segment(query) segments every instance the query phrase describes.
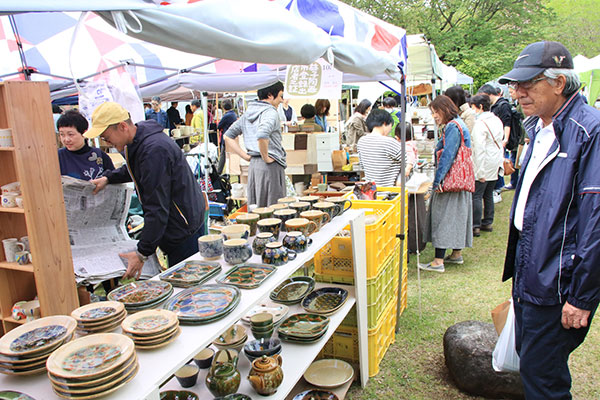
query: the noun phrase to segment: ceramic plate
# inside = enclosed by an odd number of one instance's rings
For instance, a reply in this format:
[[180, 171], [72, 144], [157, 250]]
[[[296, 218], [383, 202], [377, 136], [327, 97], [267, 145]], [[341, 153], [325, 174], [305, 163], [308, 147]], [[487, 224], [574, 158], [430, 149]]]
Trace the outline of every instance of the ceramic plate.
[[192, 392], [182, 390], [180, 391], [171, 390], [167, 391], [160, 392], [160, 400], [199, 400], [198, 395]]
[[240, 264], [231, 269], [224, 275], [217, 279], [218, 283], [229, 284], [244, 289], [252, 289], [258, 287], [274, 272], [275, 268], [267, 265], [259, 264], [249, 264]]
[[78, 328], [91, 328], [109, 325], [117, 321], [121, 321], [127, 316], [127, 312], [124, 306], [121, 304], [123, 306], [123, 310], [116, 314], [111, 315], [110, 318], [106, 318], [99, 321], [90, 321], [92, 322], [78, 320]]
[[231, 345], [239, 343], [243, 340], [247, 339], [247, 334], [246, 330], [243, 326], [239, 324], [235, 324], [219, 335], [213, 342], [213, 344], [223, 346]]
[[203, 285], [203, 286], [186, 289], [176, 295], [165, 304], [165, 309], [175, 312], [181, 322], [196, 323], [206, 323], [214, 321], [223, 317], [233, 310], [240, 300], [240, 292], [238, 288], [226, 285]]
[[153, 335], [168, 330], [178, 323], [177, 315], [171, 311], [160, 309], [156, 310], [145, 310], [128, 317], [122, 322], [121, 326], [124, 332], [130, 333], [136, 335]]
[[113, 331], [119, 327], [123, 319], [122, 317], [122, 319], [115, 321], [111, 321], [111, 323], [106, 325], [94, 327], [86, 328], [79, 326], [78, 327], [76, 332], [79, 334], [83, 335], [87, 335], [97, 333], [109, 332]]
[[70, 394], [86, 394], [92, 392], [97, 392], [109, 389], [120, 382], [133, 374], [136, 375], [139, 365], [136, 358], [134, 358], [132, 363], [128, 365], [128, 367], [120, 371], [120, 375], [114, 375], [112, 380], [101, 383], [92, 382], [82, 386], [75, 386], [63, 384], [58, 384], [51, 380], [52, 387], [62, 392]]
[[71, 316], [81, 323], [93, 323], [105, 321], [114, 318], [125, 311], [124, 304], [116, 301], [103, 301], [88, 304], [78, 308], [71, 313]]
[[312, 363], [303, 375], [306, 381], [314, 386], [326, 388], [334, 388], [343, 385], [352, 379], [354, 375], [354, 369], [350, 364], [344, 361], [336, 359], [322, 359]]
[[329, 318], [318, 314], [300, 313], [302, 314], [296, 314], [289, 317], [279, 326], [278, 331], [288, 336], [312, 338], [321, 334], [327, 329], [329, 322]]
[[44, 373], [46, 370], [46, 366], [44, 363], [43, 365], [35, 368], [17, 370], [0, 368], [0, 373], [6, 374], [9, 375], [17, 375], [21, 376], [30, 375], [34, 375]]
[[309, 277], [293, 277], [285, 280], [271, 292], [270, 299], [274, 301], [286, 304], [293, 304], [298, 303], [309, 293], [313, 290], [315, 283], [314, 279]]
[[126, 309], [129, 314], [131, 314], [144, 310], [162, 308], [162, 307], [166, 302], [169, 298], [172, 291], [165, 297], [159, 299], [154, 302], [139, 306], [126, 306]]
[[294, 396], [293, 400], [339, 400], [338, 396], [332, 392], [323, 390], [313, 389], [312, 390], [308, 390], [300, 393]]
[[132, 335], [125, 332], [123, 333], [131, 338], [137, 344], [143, 344], [149, 342], [155, 341], [161, 339], [166, 340], [166, 338], [172, 336], [179, 327], [179, 323], [168, 329], [168, 330], [155, 335], [149, 336], [142, 336]]
[[86, 336], [75, 340], [64, 345], [50, 355], [47, 362], [47, 366], [48, 370], [52, 375], [63, 378], [90, 378], [95, 377], [113, 370], [124, 364], [130, 358], [134, 351], [134, 341], [124, 335], [113, 333], [104, 333]]
[[258, 305], [254, 307], [251, 311], [242, 318], [242, 321], [250, 325], [250, 318], [256, 314], [265, 312], [269, 313], [273, 315], [273, 323], [277, 324], [286, 316], [289, 311], [289, 307], [285, 305], [275, 303], [267, 300], [262, 302]]
[[136, 348], [139, 349], [143, 350], [154, 349], [162, 347], [167, 345], [171, 343], [177, 339], [181, 332], [181, 328], [178, 327], [174, 334], [170, 336], [165, 339], [161, 339], [161, 340], [154, 343], [136, 343]]
[[47, 350], [55, 346], [73, 333], [77, 325], [77, 321], [69, 316], [60, 315], [54, 316], [46, 317], [31, 321], [10, 331], [0, 338], [0, 353], [6, 356], [19, 356], [30, 355], [47, 352]]
[[60, 378], [48, 373], [48, 377], [51, 382], [59, 387], [64, 386], [68, 388], [87, 387], [101, 385], [108, 382], [116, 377], [128, 372], [134, 367], [137, 362], [137, 356], [134, 352], [131, 357], [120, 367], [106, 374], [90, 379], [68, 379]]
[[334, 312], [344, 304], [348, 297], [348, 292], [346, 289], [334, 287], [323, 287], [308, 294], [302, 301], [302, 306], [308, 313], [328, 314]]
[[323, 332], [313, 337], [306, 337], [304, 338], [292, 336], [288, 336], [278, 332], [278, 336], [281, 340], [294, 343], [303, 344], [311, 344], [321, 340], [321, 338], [325, 335], [326, 331], [323, 331]]
[[92, 399], [106, 395], [112, 393], [132, 380], [138, 372], [139, 366], [137, 366], [135, 370], [123, 380], [109, 388], [99, 392], [94, 392], [83, 394], [70, 394], [60, 391], [56, 387], [52, 386], [52, 388], [57, 395], [63, 398], [70, 399], [87, 400]]
[[110, 292], [107, 296], [109, 300], [122, 302], [126, 306], [132, 306], [137, 307], [154, 302], [167, 296], [173, 291], [172, 285], [168, 282], [152, 280], [148, 280], [144, 281], [136, 281], [117, 288]]
[[176, 265], [169, 269], [159, 275], [160, 279], [171, 283], [175, 286], [179, 287], [184, 286], [199, 285], [205, 282], [220, 272], [222, 267], [219, 263], [195, 260], [191, 260]]
[[20, 392], [12, 391], [0, 391], [0, 400], [36, 400], [26, 394]]
[[246, 395], [238, 393], [234, 393], [236, 394], [232, 394], [222, 397], [215, 398], [215, 400], [252, 400], [252, 398]]

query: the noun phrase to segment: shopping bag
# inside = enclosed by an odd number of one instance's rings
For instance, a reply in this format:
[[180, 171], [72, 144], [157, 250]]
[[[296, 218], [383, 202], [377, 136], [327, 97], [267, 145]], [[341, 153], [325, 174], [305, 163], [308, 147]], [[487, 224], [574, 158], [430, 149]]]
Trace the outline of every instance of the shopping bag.
[[[442, 185], [442, 190], [445, 192], [455, 192], [466, 191], [471, 193], [475, 191], [475, 183], [474, 170], [472, 158], [472, 150], [465, 145], [463, 131], [461, 125], [455, 121], [449, 121], [454, 123], [458, 126], [461, 136], [461, 143], [452, 165], [443, 180]], [[440, 150], [436, 153], [438, 162], [443, 150]], [[445, 148], [445, 132], [442, 136], [442, 138]]]
[[516, 350], [515, 318], [514, 311], [514, 306], [511, 298], [506, 321], [493, 352], [492, 363], [493, 369], [498, 372], [519, 372], [519, 357]]
[[512, 303], [508, 300], [495, 307], [491, 312], [491, 316], [496, 330], [498, 335], [500, 335], [505, 325], [508, 313], [511, 304]]

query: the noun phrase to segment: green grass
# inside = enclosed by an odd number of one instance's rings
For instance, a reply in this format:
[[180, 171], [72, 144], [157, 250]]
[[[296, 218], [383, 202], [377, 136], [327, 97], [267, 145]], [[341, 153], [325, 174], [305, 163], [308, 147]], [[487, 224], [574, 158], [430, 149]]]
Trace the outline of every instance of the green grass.
[[[463, 250], [465, 265], [446, 265], [446, 272], [442, 274], [434, 272], [421, 272], [421, 307], [419, 307], [419, 295], [416, 262], [416, 256], [412, 255], [409, 263], [408, 288], [408, 308], [401, 317], [396, 342], [391, 345], [381, 364], [379, 375], [370, 379], [365, 389], [361, 389], [356, 383], [350, 389], [346, 399], [358, 400], [385, 399], [480, 399], [459, 391], [450, 377], [444, 361], [442, 337], [447, 328], [456, 323], [467, 320], [477, 320], [491, 323], [490, 311], [497, 305], [510, 297], [511, 282], [501, 282], [508, 228], [508, 218], [513, 192], [505, 192], [501, 203], [497, 204], [493, 233], [483, 232], [480, 238], [474, 238], [473, 248]], [[572, 395], [574, 399], [600, 399], [600, 386], [597, 381], [600, 357], [600, 330], [596, 320], [583, 344], [571, 355], [570, 366], [573, 379]], [[420, 258], [422, 263], [433, 260], [433, 250], [430, 243]]]

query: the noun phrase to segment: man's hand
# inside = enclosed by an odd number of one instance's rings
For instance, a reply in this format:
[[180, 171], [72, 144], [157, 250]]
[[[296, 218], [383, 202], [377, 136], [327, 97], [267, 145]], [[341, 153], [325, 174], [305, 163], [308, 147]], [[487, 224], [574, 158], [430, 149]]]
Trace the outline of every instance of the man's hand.
[[93, 192], [95, 194], [96, 194], [107, 186], [108, 182], [108, 178], [106, 177], [99, 177], [101, 178], [94, 179], [90, 181], [90, 182], [96, 186]]
[[274, 162], [275, 161], [272, 157], [268, 156], [265, 158], [262, 159], [266, 162], [264, 163], [270, 164]]
[[561, 321], [564, 328], [567, 329], [573, 328], [577, 329], [588, 326], [588, 319], [591, 311], [584, 310], [573, 306], [566, 302], [562, 310], [562, 317]]
[[247, 153], [244, 153], [246, 154], [242, 156], [243, 159], [249, 162], [250, 162], [252, 157]]
[[486, 182], [485, 178], [481, 178], [480, 177], [479, 182], [484, 183]]
[[138, 280], [140, 276], [142, 271], [143, 263], [138, 256], [137, 252], [133, 251], [132, 252], [124, 253], [119, 254], [119, 256], [125, 258], [127, 261], [127, 269], [125, 274], [123, 275], [122, 279], [132, 278], [132, 277]]

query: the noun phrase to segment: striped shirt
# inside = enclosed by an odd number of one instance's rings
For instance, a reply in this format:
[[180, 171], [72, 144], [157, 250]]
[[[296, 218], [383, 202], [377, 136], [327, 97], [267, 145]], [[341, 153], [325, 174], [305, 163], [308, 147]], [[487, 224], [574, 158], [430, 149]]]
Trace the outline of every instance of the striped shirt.
[[372, 133], [360, 138], [358, 142], [357, 147], [360, 159], [360, 164], [364, 171], [366, 180], [375, 182], [378, 187], [394, 186], [400, 173], [402, 160], [406, 158], [402, 154], [400, 142], [393, 138], [388, 136], [382, 136], [376, 133]]

